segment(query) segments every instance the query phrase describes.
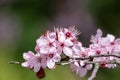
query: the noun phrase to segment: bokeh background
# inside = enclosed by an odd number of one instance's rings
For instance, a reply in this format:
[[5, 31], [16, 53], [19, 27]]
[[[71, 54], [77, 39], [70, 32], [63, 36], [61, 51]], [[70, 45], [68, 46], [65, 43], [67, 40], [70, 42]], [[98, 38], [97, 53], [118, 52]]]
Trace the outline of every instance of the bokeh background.
[[[88, 46], [89, 42], [89, 39], [91, 35], [96, 33], [97, 28], [98, 28], [102, 29], [105, 34], [108, 33], [114, 34], [116, 37], [120, 37], [120, 0], [0, 0], [0, 80], [39, 80], [35, 75], [33, 71], [27, 69], [22, 67], [19, 65], [12, 65], [7, 63], [11, 60], [13, 60], [23, 62], [22, 54], [30, 50], [34, 51], [34, 48], [36, 44], [36, 39], [43, 33], [48, 29], [53, 30], [54, 27], [69, 27], [75, 25], [77, 29], [81, 31], [81, 35], [79, 37], [80, 41], [82, 41], [84, 46]], [[54, 70], [50, 70], [46, 69], [46, 77], [40, 80], [87, 80], [87, 78], [90, 74], [90, 71], [88, 74], [85, 78], [81, 78], [77, 76], [71, 71], [69, 66], [56, 66], [58, 67]], [[120, 67], [118, 66], [117, 68], [113, 69], [100, 69], [97, 75], [96, 80], [119, 80], [120, 78], [119, 73], [120, 75]]]

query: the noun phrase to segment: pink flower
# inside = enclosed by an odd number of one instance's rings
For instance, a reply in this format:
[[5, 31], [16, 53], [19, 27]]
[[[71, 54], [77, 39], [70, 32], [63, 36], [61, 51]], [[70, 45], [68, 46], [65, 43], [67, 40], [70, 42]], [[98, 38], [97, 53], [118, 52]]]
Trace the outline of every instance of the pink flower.
[[89, 49], [88, 47], [90, 53], [91, 52], [90, 54], [89, 52], [89, 56], [91, 56], [100, 55], [107, 54], [107, 49], [104, 47], [98, 44], [90, 44]]
[[73, 48], [73, 56], [74, 58], [78, 58], [87, 57], [88, 55], [87, 48], [83, 47], [81, 42], [77, 42], [77, 43], [73, 45], [72, 50]]
[[35, 72], [37, 73], [40, 69], [41, 67], [44, 68], [46, 67], [46, 61], [42, 58], [41, 58], [39, 54], [34, 54], [34, 53], [30, 51], [28, 52], [23, 54], [23, 58], [25, 59], [25, 62], [22, 63], [22, 66], [25, 67], [32, 69], [33, 67], [34, 71]]
[[[76, 38], [73, 37], [72, 33], [71, 33], [67, 31], [69, 30], [65, 29], [66, 32], [63, 31], [65, 30], [63, 30], [59, 32], [57, 32], [58, 36], [57, 34], [58, 38], [58, 45], [59, 47], [57, 48], [61, 48], [61, 49], [65, 55], [69, 56], [70, 57], [74, 56], [73, 55], [73, 50], [71, 48], [75, 42]], [[74, 43], [73, 41], [74, 39]], [[68, 37], [68, 35], [69, 35], [69, 36]]]
[[76, 27], [74, 26], [72, 27], [67, 28], [69, 29], [65, 28], [64, 27], [64, 32], [67, 38], [74, 37], [72, 38], [76, 38], [76, 36], [78, 36], [80, 34], [78, 30], [74, 28]]
[[100, 42], [102, 34], [102, 32], [99, 28], [97, 31], [97, 33], [94, 37], [92, 34], [90, 42], [91, 41], [93, 43], [99, 44], [98, 43]]
[[[80, 33], [74, 28], [76, 27], [72, 27], [70, 28], [57, 28], [52, 32], [48, 31], [47, 30], [45, 34], [39, 37], [36, 41], [37, 44], [35, 48], [36, 54], [35, 54], [31, 51], [29, 51], [23, 54], [23, 58], [26, 60], [21, 65], [30, 69], [33, 69], [36, 74], [39, 77], [37, 78], [41, 78], [45, 76], [44, 70], [42, 69], [46, 68], [53, 69], [56, 67], [56, 63], [58, 63], [62, 65], [70, 64], [71, 67], [74, 72], [76, 72], [76, 74], [82, 77], [84, 77], [87, 73], [87, 71], [92, 69], [94, 63], [99, 65], [95, 65], [95, 68], [100, 67], [105, 68], [113, 68], [117, 66], [116, 63], [119, 63], [120, 63], [119, 57], [118, 57], [120, 54], [119, 55], [120, 49], [120, 38], [116, 39], [115, 40], [115, 36], [111, 34], [107, 34], [107, 36], [103, 37], [102, 34], [103, 34], [101, 30], [99, 29], [98, 28], [97, 33], [94, 37], [92, 34], [90, 41], [91, 41], [91, 45], [90, 43], [89, 47], [83, 47], [82, 43], [78, 41], [76, 36]], [[93, 72], [90, 78], [88, 79], [92, 80], [96, 74], [96, 72], [94, 68], [93, 71]], [[115, 64], [114, 62], [115, 60], [116, 62]], [[97, 68], [96, 70], [98, 70]]]
[[107, 62], [113, 61], [117, 58], [113, 57], [109, 56], [111, 57], [102, 57], [94, 58], [93, 61], [97, 61], [100, 62], [100, 67], [105, 68], [115, 68], [117, 65], [113, 63], [106, 64], [109, 63]]
[[37, 38], [36, 44], [37, 42], [36, 48], [35, 48], [37, 52], [41, 54], [46, 54], [50, 52], [48, 51], [56, 47], [56, 43], [55, 38], [56, 40], [56, 34], [53, 32], [50, 33], [50, 32], [45, 35], [47, 36], [41, 36], [38, 40]]
[[[106, 34], [108, 35], [106, 37], [102, 37], [102, 32], [99, 28], [97, 31], [97, 34], [94, 36], [92, 36], [91, 41], [93, 44], [90, 44], [89, 50], [90, 49], [92, 51], [95, 51], [93, 52], [95, 56], [96, 55], [104, 55], [115, 54], [119, 52], [120, 52], [120, 48], [119, 47], [120, 43], [120, 39], [118, 38], [119, 39], [115, 39], [115, 36], [110, 34]], [[102, 62], [101, 67], [109, 68], [113, 68], [116, 67], [116, 64], [107, 64], [107, 62], [117, 59], [114, 57], [110, 57], [112, 56], [108, 57], [102, 57], [94, 58], [93, 61], [105, 62], [104, 63], [104, 65]]]
[[[81, 65], [81, 61], [77, 62], [71, 63], [71, 67], [74, 72], [81, 77], [84, 77], [87, 73], [87, 71], [92, 69], [92, 64], [86, 65], [85, 64], [81, 66], [80, 63]], [[82, 62], [83, 62], [83, 61], [82, 60]]]
[[47, 57], [47, 67], [50, 69], [54, 69], [56, 64], [55, 63], [60, 61], [61, 60], [61, 56], [58, 54], [54, 53], [50, 53]]
[[46, 62], [47, 60], [46, 64], [47, 62], [47, 67], [50, 69], [54, 69], [56, 64], [55, 63], [60, 61], [61, 60], [61, 56], [59, 55], [62, 54], [58, 52], [61, 52], [57, 49], [56, 48], [49, 50], [49, 52], [45, 55], [46, 57]]
[[107, 53], [111, 54], [112, 53], [116, 53], [116, 51], [120, 51], [120, 50], [116, 50], [119, 48], [117, 48], [120, 44], [120, 39], [118, 38], [119, 39], [115, 39], [115, 36], [110, 34], [106, 34], [108, 35], [106, 37], [102, 37], [102, 32], [99, 28], [97, 31], [97, 34], [96, 35], [91, 37], [91, 42], [94, 43], [90, 45], [90, 48], [94, 49], [93, 48], [98, 52], [102, 53], [103, 54], [107, 54]]

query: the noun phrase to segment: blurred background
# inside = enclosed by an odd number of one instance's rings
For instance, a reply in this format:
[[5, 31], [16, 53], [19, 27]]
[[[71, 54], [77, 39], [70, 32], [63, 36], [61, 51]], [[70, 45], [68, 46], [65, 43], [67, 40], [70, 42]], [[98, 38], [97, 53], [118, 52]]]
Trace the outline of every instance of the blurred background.
[[[120, 0], [0, 0], [0, 80], [38, 80], [33, 71], [27, 69], [22, 67], [19, 65], [12, 65], [7, 63], [11, 60], [13, 60], [23, 62], [22, 54], [27, 51], [32, 50], [34, 53], [34, 48], [36, 44], [36, 39], [48, 29], [53, 30], [54, 27], [69, 27], [75, 25], [77, 29], [81, 32], [81, 35], [79, 36], [79, 40], [82, 41], [84, 46], [88, 46], [90, 37], [91, 35], [96, 33], [97, 28], [98, 28], [102, 29], [105, 34], [108, 33], [114, 34], [116, 37], [120, 37]], [[40, 80], [87, 80], [87, 78], [90, 74], [89, 72], [86, 78], [81, 78], [77, 76], [71, 71], [69, 66], [56, 66], [58, 67], [54, 70], [50, 70], [46, 69], [46, 77]], [[116, 80], [120, 79], [120, 67], [118, 67], [114, 69], [100, 69], [97, 75], [96, 80]]]

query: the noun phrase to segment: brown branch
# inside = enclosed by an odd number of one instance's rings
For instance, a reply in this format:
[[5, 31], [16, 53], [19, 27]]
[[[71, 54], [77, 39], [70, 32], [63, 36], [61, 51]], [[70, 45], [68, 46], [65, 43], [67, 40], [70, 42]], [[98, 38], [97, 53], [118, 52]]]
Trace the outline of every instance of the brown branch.
[[[74, 62], [81, 60], [90, 60], [84, 63], [86, 64], [94, 64], [99, 63], [99, 64], [103, 62], [101, 61], [93, 61], [90, 59], [101, 57], [108, 57], [112, 56], [113, 57], [120, 58], [120, 56], [111, 54], [106, 54], [108, 55], [99, 55], [86, 57], [80, 58], [72, 58], [66, 57], [61, 59], [61, 61], [56, 63], [58, 65], [66, 65], [71, 63]], [[120, 61], [118, 60], [110, 60], [112, 61], [107, 61], [106, 64], [114, 64], [112, 63], [116, 64], [120, 64]], [[10, 61], [7, 63], [12, 64], [21, 64], [21, 62], [15, 61]], [[71, 59], [71, 60], [70, 61], [70, 59]]]
[[76, 58], [71, 58], [69, 59], [81, 60], [90, 60], [94, 58], [101, 57], [111, 57], [109, 56], [113, 57], [120, 58], [120, 56], [113, 54], [115, 55], [111, 54], [106, 54], [108, 55], [103, 54], [102, 55], [98, 55], [86, 57]]

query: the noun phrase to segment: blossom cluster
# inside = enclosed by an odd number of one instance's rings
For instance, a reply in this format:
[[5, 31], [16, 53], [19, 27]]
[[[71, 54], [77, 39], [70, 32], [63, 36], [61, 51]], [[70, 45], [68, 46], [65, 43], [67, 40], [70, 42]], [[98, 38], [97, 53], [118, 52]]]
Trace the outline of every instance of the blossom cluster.
[[[37, 73], [41, 70], [47, 68], [51, 69], [55, 69], [56, 65], [61, 63], [62, 65], [69, 64], [70, 64], [72, 70], [78, 75], [82, 77], [83, 77], [86, 75], [87, 71], [93, 69], [93, 66], [94, 68], [96, 63], [99, 67], [106, 68], [113, 68], [117, 66], [115, 62], [113, 61], [119, 61], [120, 43], [120, 38], [116, 39], [115, 40], [115, 36], [111, 34], [106, 34], [108, 35], [104, 37], [102, 36], [102, 32], [99, 28], [97, 31], [97, 34], [93, 36], [92, 34], [90, 41], [92, 43], [88, 46], [90, 47], [84, 47], [81, 42], [77, 40], [77, 35], [79, 35], [79, 32], [74, 28], [76, 27], [71, 27], [69, 28], [57, 28], [53, 30], [55, 31], [46, 31], [46, 33], [40, 36], [36, 41], [35, 53], [34, 53], [31, 51], [29, 51], [25, 53], [23, 53], [23, 58], [26, 60], [22, 64], [23, 67], [26, 67], [30, 69], [33, 69], [35, 73]], [[67, 62], [66, 63], [62, 63], [63, 60]], [[89, 79], [87, 80], [91, 80], [93, 79]], [[64, 55], [64, 59], [63, 57]]]
[[78, 43], [77, 40], [76, 36], [79, 34], [77, 30], [76, 31], [74, 27], [72, 27], [68, 29], [66, 28], [60, 28], [54, 29], [54, 31], [53, 32], [47, 31], [46, 32], [46, 33], [40, 36], [40, 38], [36, 40], [37, 46], [36, 44], [35, 51], [36, 53], [35, 54], [31, 51], [29, 51], [23, 54], [23, 57], [26, 61], [23, 63], [22, 64], [23, 67], [27, 67], [31, 69], [33, 68], [34, 72], [36, 72], [36, 73], [42, 68], [46, 68], [46, 67], [50, 69], [54, 69], [56, 64], [54, 63], [59, 62], [60, 62], [61, 58], [62, 53], [63, 54], [67, 56], [72, 58], [74, 55], [72, 47], [73, 47], [75, 46], [73, 45]]

